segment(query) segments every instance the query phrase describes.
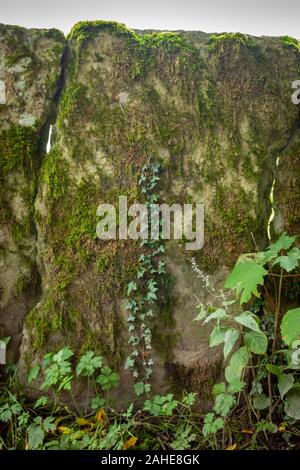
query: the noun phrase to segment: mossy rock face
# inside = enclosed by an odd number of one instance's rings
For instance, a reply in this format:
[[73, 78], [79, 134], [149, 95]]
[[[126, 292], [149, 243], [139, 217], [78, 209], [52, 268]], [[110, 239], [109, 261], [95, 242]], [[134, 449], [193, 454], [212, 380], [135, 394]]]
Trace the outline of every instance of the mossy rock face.
[[60, 31], [28, 30], [19, 27], [0, 25], [0, 82], [1, 86], [0, 109], [0, 276], [0, 336], [11, 336], [10, 349], [10, 360], [15, 360], [22, 334], [24, 318], [35, 304], [39, 290], [39, 279], [36, 263], [36, 233], [33, 215], [34, 211], [33, 205], [37, 188], [37, 178], [40, 158], [45, 149], [42, 148], [42, 136], [51, 112], [61, 71], [60, 65], [65, 45], [65, 39]]
[[276, 176], [274, 188], [274, 211], [273, 230], [276, 235], [284, 231], [296, 235], [300, 235], [300, 133], [298, 127], [292, 134], [290, 143], [282, 153], [278, 161], [278, 166], [275, 174]]
[[164, 392], [168, 387], [194, 389], [207, 401], [209, 385], [219, 373], [222, 356], [219, 351], [208, 351], [209, 330], [192, 321], [195, 316], [196, 297], [205, 302], [213, 301], [191, 268], [191, 255], [195, 258], [201, 270], [210, 274], [213, 285], [219, 289], [239, 254], [255, 250], [254, 241], [260, 249], [267, 245], [267, 226], [271, 210], [270, 194], [277, 157], [288, 144], [297, 119], [298, 109], [291, 101], [291, 84], [300, 74], [299, 52], [296, 48], [287, 46], [280, 38], [254, 38], [234, 34], [211, 36], [200, 32], [172, 33], [134, 32], [114, 22], [84, 22], [75, 26], [69, 37], [70, 58], [66, 72], [66, 85], [60, 101], [52, 150], [43, 158], [39, 175], [34, 217], [37, 233], [37, 258], [42, 290], [39, 301], [27, 316], [21, 352], [23, 370], [47, 351], [69, 344], [78, 354], [90, 348], [104, 355], [112, 367], [119, 368], [122, 379], [115, 401], [132, 400], [131, 378], [123, 370], [124, 359], [128, 353], [125, 305], [126, 284], [135, 274], [140, 250], [134, 241], [99, 241], [96, 237], [96, 208], [101, 203], [118, 204], [119, 195], [127, 195], [129, 204], [139, 201], [138, 180], [142, 166], [151, 158], [161, 163], [163, 169], [160, 186], [160, 201], [168, 203], [205, 203], [205, 243], [203, 249], [193, 253], [185, 251], [183, 243], [167, 242], [165, 256], [171, 280], [162, 295], [163, 300], [153, 327], [153, 338], [155, 361], [153, 391]]

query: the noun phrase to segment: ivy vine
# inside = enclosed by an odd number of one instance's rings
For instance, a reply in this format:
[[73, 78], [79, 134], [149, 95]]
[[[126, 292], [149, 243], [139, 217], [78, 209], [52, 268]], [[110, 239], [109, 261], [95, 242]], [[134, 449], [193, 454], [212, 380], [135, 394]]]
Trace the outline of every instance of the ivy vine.
[[144, 196], [147, 209], [147, 214], [148, 230], [157, 230], [157, 239], [141, 239], [140, 245], [143, 249], [138, 261], [138, 267], [135, 279], [129, 282], [127, 286], [127, 290], [128, 304], [127, 303], [129, 337], [128, 342], [132, 348], [132, 350], [125, 363], [125, 369], [130, 369], [134, 378], [135, 382], [134, 388], [137, 395], [141, 395], [145, 393], [149, 393], [151, 389], [150, 378], [153, 372], [153, 368], [154, 362], [151, 356], [152, 344], [152, 337], [151, 324], [158, 308], [159, 290], [163, 283], [163, 277], [166, 276], [165, 263], [158, 257], [166, 251], [161, 238], [161, 224], [158, 217], [154, 222], [151, 217], [151, 211], [156, 210], [159, 198], [155, 191], [160, 180], [161, 170], [161, 165], [157, 163], [149, 163], [142, 168], [141, 175], [139, 179], [139, 183], [140, 193]]

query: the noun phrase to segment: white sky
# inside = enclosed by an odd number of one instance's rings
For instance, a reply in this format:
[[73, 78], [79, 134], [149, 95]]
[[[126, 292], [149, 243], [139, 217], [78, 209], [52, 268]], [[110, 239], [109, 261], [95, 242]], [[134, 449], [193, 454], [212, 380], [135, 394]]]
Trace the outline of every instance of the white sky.
[[237, 31], [255, 35], [289, 35], [300, 38], [300, 0], [146, 0], [4, 0], [0, 0], [0, 23], [15, 24], [28, 27], [47, 28], [55, 27], [67, 33], [77, 21], [91, 19], [115, 20], [124, 23], [129, 27], [137, 29], [197, 30], [211, 32]]

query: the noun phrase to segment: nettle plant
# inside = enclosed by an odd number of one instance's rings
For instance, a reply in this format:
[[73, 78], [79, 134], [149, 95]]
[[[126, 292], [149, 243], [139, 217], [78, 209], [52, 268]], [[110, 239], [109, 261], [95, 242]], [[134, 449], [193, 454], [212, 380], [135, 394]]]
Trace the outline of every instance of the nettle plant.
[[[157, 230], [158, 236], [158, 240], [145, 239], [141, 239], [140, 246], [144, 249], [138, 260], [138, 268], [135, 279], [130, 282], [127, 287], [128, 304], [127, 304], [129, 331], [129, 337], [128, 342], [131, 346], [132, 350], [125, 363], [125, 369], [130, 369], [135, 380], [134, 390], [137, 395], [141, 395], [145, 393], [149, 393], [151, 389], [150, 378], [153, 371], [153, 360], [151, 356], [152, 342], [151, 322], [157, 310], [159, 301], [159, 290], [163, 282], [163, 278], [166, 274], [164, 261], [159, 260], [159, 256], [164, 253], [165, 249], [161, 239], [161, 224], [159, 218], [155, 223], [151, 218], [151, 207], [158, 203], [158, 196], [154, 191], [160, 179], [161, 165], [150, 163], [142, 168], [139, 184], [141, 194], [145, 197], [145, 204], [147, 208], [147, 225], [152, 231]], [[158, 223], [157, 227], [153, 225]]]
[[[105, 365], [102, 357], [97, 355], [92, 351], [87, 351], [80, 357], [76, 366], [73, 365], [72, 360], [74, 353], [69, 347], [64, 347], [56, 353], [49, 353], [45, 355], [41, 366], [37, 365], [31, 368], [28, 378], [28, 384], [31, 385], [41, 376], [42, 380], [39, 390], [52, 393], [54, 399], [53, 402], [52, 414], [56, 412], [60, 405], [60, 396], [63, 391], [69, 392], [71, 396], [76, 409], [78, 410], [77, 404], [74, 398], [72, 390], [75, 380], [86, 381], [87, 399], [85, 406], [85, 412], [87, 412], [90, 406], [89, 400], [92, 394], [91, 409], [95, 410], [107, 404], [109, 400], [108, 392], [112, 388], [117, 386], [119, 381], [119, 375], [109, 367]], [[48, 396], [41, 396], [35, 406], [47, 405], [48, 401]]]
[[[265, 421], [265, 430], [277, 430], [272, 420], [280, 417], [293, 422], [300, 419], [300, 308], [294, 308], [285, 312], [282, 303], [284, 283], [290, 278], [300, 278], [299, 274], [293, 272], [298, 266], [300, 258], [300, 251], [294, 244], [295, 238], [283, 233], [276, 243], [272, 244], [263, 252], [241, 255], [225, 283], [225, 289], [217, 292], [210, 284], [208, 277], [203, 275], [194, 264], [195, 269], [215, 298], [218, 307], [199, 305], [199, 313], [195, 320], [213, 324], [209, 342], [211, 348], [223, 345], [223, 353], [225, 364], [225, 381], [214, 385], [212, 392], [215, 398], [213, 410], [205, 416], [203, 431], [205, 437], [211, 435], [224, 428], [226, 420], [241, 401], [242, 396], [250, 417], [255, 416], [257, 425]], [[263, 291], [263, 313], [259, 316], [249, 304], [253, 296], [260, 297]], [[232, 300], [234, 291], [239, 299], [238, 312], [234, 315], [229, 311], [235, 309], [237, 300]]]

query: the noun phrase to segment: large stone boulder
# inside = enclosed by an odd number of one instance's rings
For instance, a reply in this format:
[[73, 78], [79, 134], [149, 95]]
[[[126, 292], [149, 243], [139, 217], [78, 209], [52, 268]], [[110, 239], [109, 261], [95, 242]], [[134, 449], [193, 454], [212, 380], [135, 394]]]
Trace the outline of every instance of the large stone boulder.
[[[203, 249], [193, 252], [186, 251], [184, 242], [170, 241], [162, 258], [166, 262], [169, 274], [159, 293], [159, 307], [152, 322], [154, 369], [153, 390], [162, 392], [171, 388], [197, 390], [205, 403], [212, 382], [220, 372], [222, 353], [208, 349], [208, 329], [192, 321], [196, 314], [195, 306], [200, 302], [214, 303], [214, 295], [200, 279], [209, 274], [212, 287], [219, 290], [239, 253], [264, 248], [268, 242], [268, 227], [272, 206], [270, 196], [273, 185], [277, 159], [289, 145], [298, 119], [298, 107], [291, 102], [291, 83], [300, 76], [300, 55], [297, 46], [283, 38], [256, 38], [238, 34], [210, 35], [199, 32], [162, 33], [156, 32], [134, 32], [119, 24], [104, 22], [88, 22], [75, 25], [69, 37], [69, 58], [65, 66], [66, 84], [60, 102], [51, 151], [42, 158], [33, 212], [37, 254], [36, 259], [41, 283], [41, 294], [38, 298], [29, 291], [32, 309], [27, 308], [20, 362], [23, 372], [44, 353], [67, 344], [78, 354], [90, 348], [104, 355], [109, 364], [121, 373], [121, 384], [114, 398], [120, 403], [132, 399], [132, 377], [123, 367], [129, 348], [127, 341], [126, 285], [135, 278], [141, 247], [132, 240], [99, 241], [96, 235], [96, 208], [101, 203], [118, 204], [119, 195], [127, 195], [129, 204], [140, 200], [138, 181], [143, 165], [149, 161], [160, 162], [162, 169], [159, 191], [160, 202], [169, 203], [205, 203], [205, 240]], [[192, 270], [191, 257], [195, 259], [203, 275]], [[275, 189], [274, 196], [277, 205], [286, 203], [280, 202]]]
[[34, 200], [36, 195], [38, 170], [45, 150], [44, 140], [49, 118], [53, 110], [61, 69], [61, 62], [65, 45], [64, 35], [56, 30], [28, 30], [15, 26], [0, 25], [0, 336], [11, 336], [10, 347], [10, 360], [16, 360], [23, 330], [23, 322], [25, 317], [37, 301], [40, 291], [39, 276], [36, 265], [36, 230], [34, 220]]

